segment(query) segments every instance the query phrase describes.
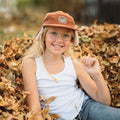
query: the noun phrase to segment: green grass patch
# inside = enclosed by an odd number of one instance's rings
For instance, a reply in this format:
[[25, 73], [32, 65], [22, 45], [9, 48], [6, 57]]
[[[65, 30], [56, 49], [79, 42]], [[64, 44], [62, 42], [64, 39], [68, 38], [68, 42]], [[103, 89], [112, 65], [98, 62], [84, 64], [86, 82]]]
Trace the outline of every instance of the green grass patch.
[[37, 31], [38, 30], [16, 30], [13, 32], [5, 32], [2, 28], [0, 31], [0, 45], [1, 45], [5, 44], [3, 43], [10, 40], [14, 38], [22, 38], [24, 35], [25, 32], [28, 36], [28, 37], [32, 38], [35, 34]]

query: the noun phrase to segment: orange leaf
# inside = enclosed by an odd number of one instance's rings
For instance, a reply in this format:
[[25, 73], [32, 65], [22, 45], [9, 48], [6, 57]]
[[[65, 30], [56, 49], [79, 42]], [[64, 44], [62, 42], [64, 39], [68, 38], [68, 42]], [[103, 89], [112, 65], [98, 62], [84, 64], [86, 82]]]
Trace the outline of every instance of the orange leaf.
[[12, 49], [8, 47], [6, 50], [6, 55], [7, 57], [13, 54], [13, 50]]
[[49, 98], [48, 98], [46, 103], [44, 104], [48, 104], [56, 99], [56, 97], [51, 97]]
[[52, 119], [60, 118], [60, 115], [56, 114], [51, 114], [53, 115], [50, 115]]
[[42, 101], [45, 102], [45, 95], [42, 95], [41, 98]]

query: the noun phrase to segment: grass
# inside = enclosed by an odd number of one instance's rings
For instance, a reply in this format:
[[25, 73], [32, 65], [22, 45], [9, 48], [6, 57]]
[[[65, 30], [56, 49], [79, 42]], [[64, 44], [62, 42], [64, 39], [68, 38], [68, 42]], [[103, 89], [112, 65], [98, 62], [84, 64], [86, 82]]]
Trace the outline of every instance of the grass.
[[28, 36], [28, 37], [32, 38], [38, 30], [38, 28], [30, 29], [25, 29], [27, 28], [23, 29], [20, 29], [18, 28], [16, 29], [12, 32], [8, 31], [3, 30], [5, 29], [0, 29], [0, 45], [1, 45], [5, 44], [3, 43], [10, 40], [14, 38], [22, 38], [24, 35], [25, 32]]

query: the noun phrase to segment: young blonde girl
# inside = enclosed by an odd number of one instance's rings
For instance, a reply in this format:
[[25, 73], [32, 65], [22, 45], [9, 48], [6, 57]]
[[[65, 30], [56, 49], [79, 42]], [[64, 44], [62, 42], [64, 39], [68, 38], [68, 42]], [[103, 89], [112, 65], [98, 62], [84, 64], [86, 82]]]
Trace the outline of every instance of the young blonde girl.
[[[27, 99], [30, 110], [36, 113], [39, 112], [44, 105], [40, 103], [41, 95], [44, 94], [46, 99], [54, 95], [57, 98], [49, 104], [50, 108], [50, 114], [56, 113], [61, 116], [58, 120], [71, 120], [75, 119], [79, 120], [79, 116], [77, 111], [78, 110], [80, 114], [82, 120], [116, 120], [120, 119], [120, 110], [115, 108], [109, 107], [111, 100], [109, 91], [101, 73], [98, 60], [95, 58], [89, 57], [85, 57], [80, 61], [74, 59], [72, 52], [71, 45], [77, 45], [79, 40], [78, 35], [73, 18], [68, 14], [61, 11], [57, 11], [55, 12], [47, 13], [45, 17], [42, 25], [40, 30], [37, 34], [35, 38], [35, 42], [29, 50], [25, 55], [23, 59], [23, 73], [24, 87], [26, 91], [31, 92]], [[79, 88], [76, 84], [77, 78], [82, 86], [84, 91]], [[41, 113], [40, 115], [36, 115], [36, 119], [43, 120]], [[87, 94], [86, 96], [85, 91]]]

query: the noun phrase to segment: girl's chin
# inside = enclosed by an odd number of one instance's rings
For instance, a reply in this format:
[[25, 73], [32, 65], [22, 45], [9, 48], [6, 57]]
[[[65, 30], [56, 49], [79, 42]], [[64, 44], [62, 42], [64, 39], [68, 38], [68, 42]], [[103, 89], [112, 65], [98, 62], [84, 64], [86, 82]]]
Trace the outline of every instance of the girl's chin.
[[57, 51], [52, 54], [56, 55], [62, 55], [64, 53], [58, 52]]
[[58, 54], [59, 55], [63, 53], [61, 49], [57, 48], [52, 50], [53, 54], [57, 54], [56, 55]]
[[53, 50], [52, 52], [51, 50], [51, 54], [56, 55], [61, 55], [65, 52], [57, 50]]

